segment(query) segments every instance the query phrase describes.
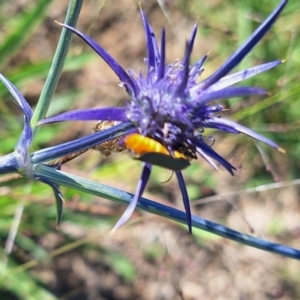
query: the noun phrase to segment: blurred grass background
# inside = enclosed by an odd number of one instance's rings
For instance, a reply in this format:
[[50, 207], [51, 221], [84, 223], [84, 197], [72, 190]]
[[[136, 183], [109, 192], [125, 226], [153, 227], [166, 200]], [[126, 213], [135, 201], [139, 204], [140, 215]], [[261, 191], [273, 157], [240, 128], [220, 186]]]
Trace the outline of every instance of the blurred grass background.
[[[129, 222], [112, 236], [109, 231], [126, 208], [103, 199], [62, 188], [66, 202], [62, 224], [56, 229], [56, 211], [52, 191], [43, 184], [29, 182], [19, 186], [4, 186], [0, 188], [0, 238], [1, 242], [0, 279], [0, 299], [228, 299], [300, 299], [300, 273], [299, 262], [237, 244], [198, 230], [190, 237], [185, 227], [152, 215], [136, 211]], [[228, 100], [223, 103], [229, 109], [224, 115], [260, 132], [271, 138], [287, 151], [285, 155], [245, 137], [212, 132], [215, 138], [214, 149], [229, 160], [239, 169], [233, 178], [223, 170], [219, 174], [199, 158], [184, 172], [194, 214], [220, 223], [235, 229], [300, 249], [300, 191], [299, 187], [300, 169], [300, 120], [300, 87], [299, 83], [300, 53], [299, 18], [300, 6], [297, 0], [291, 0], [279, 19], [266, 36], [237, 69], [242, 69], [277, 59], [287, 59], [284, 64], [266, 73], [250, 79], [244, 83], [269, 89], [270, 96]], [[158, 37], [162, 25], [167, 29], [167, 58], [170, 63], [183, 55], [185, 40], [189, 35], [194, 23], [198, 21], [199, 29], [192, 58], [194, 62], [208, 52], [203, 78], [207, 77], [224, 62], [276, 6], [279, 1], [271, 0], [155, 1], [140, 1]], [[0, 2], [0, 71], [18, 87], [30, 104], [34, 107], [41, 91], [61, 30], [54, 20], [63, 21], [68, 3], [56, 0], [45, 1], [14, 0]], [[48, 115], [71, 109], [107, 106], [124, 103], [128, 98], [124, 90], [119, 88], [117, 78], [99, 57], [80, 40], [74, 37], [67, 61]], [[127, 69], [144, 69], [145, 40], [137, 2], [131, 0], [115, 1], [85, 0], [77, 27], [94, 38]], [[130, 154], [115, 154], [106, 159], [93, 150], [65, 165], [63, 169], [133, 193], [141, 170], [140, 163], [131, 159]], [[23, 118], [2, 84], [0, 90], [0, 109], [1, 155], [10, 153], [22, 129]], [[91, 132], [93, 123], [77, 123], [52, 124], [41, 129], [32, 150], [60, 143]], [[173, 177], [166, 183], [171, 174], [166, 170], [155, 168], [145, 196], [182, 209], [182, 202], [176, 181]], [[14, 245], [9, 245], [9, 232], [17, 232]]]

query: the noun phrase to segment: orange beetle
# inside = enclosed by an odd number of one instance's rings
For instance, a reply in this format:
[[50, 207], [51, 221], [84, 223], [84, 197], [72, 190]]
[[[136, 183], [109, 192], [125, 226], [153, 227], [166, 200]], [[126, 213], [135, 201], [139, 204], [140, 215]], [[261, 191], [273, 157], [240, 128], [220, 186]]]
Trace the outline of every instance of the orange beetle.
[[174, 171], [178, 171], [184, 169], [190, 164], [188, 160], [185, 155], [177, 151], [174, 151], [174, 158], [170, 153], [167, 148], [157, 141], [148, 137], [146, 137], [137, 133], [133, 133], [125, 137], [124, 141], [125, 145], [135, 153], [141, 156], [137, 159], [142, 161], [163, 167]]

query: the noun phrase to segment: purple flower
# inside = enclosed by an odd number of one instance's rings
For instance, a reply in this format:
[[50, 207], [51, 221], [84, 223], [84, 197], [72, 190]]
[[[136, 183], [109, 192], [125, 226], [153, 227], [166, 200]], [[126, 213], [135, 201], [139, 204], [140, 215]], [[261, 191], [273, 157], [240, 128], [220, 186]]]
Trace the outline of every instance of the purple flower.
[[[263, 88], [243, 86], [231, 87], [235, 84], [253, 76], [268, 70], [282, 63], [281, 59], [267, 63], [236, 73], [228, 75], [231, 70], [236, 67], [269, 30], [285, 6], [288, 1], [282, 1], [248, 39], [220, 68], [204, 81], [197, 83], [198, 78], [204, 70], [203, 65], [207, 56], [203, 57], [191, 67], [190, 59], [197, 31], [197, 24], [193, 28], [191, 36], [187, 42], [184, 56], [182, 60], [171, 64], [166, 64], [165, 32], [162, 28], [160, 43], [158, 44], [154, 33], [143, 12], [141, 12], [147, 43], [147, 72], [145, 76], [142, 72], [137, 74], [130, 70], [126, 71], [99, 45], [92, 39], [74, 28], [61, 24], [79, 36], [95, 50], [106, 62], [116, 74], [130, 96], [130, 101], [125, 107], [121, 108], [116, 107], [85, 110], [69, 112], [44, 120], [42, 123], [71, 120], [93, 120], [131, 122], [135, 128], [135, 132], [140, 133], [140, 138], [136, 140], [136, 144], [126, 144], [141, 155], [139, 159], [145, 162], [134, 198], [127, 209], [113, 229], [116, 229], [121, 226], [128, 220], [145, 188], [151, 172], [151, 168], [153, 164], [169, 168], [174, 170], [181, 190], [187, 218], [187, 222], [190, 233], [192, 224], [188, 195], [182, 174], [180, 170], [188, 165], [189, 161], [200, 156], [218, 170], [217, 162], [221, 165], [232, 175], [235, 168], [206, 143], [204, 133], [205, 128], [213, 128], [231, 133], [247, 135], [264, 143], [276, 149], [283, 151], [272, 141], [248, 128], [229, 120], [219, 117], [224, 108], [219, 104], [211, 104], [212, 101], [234, 97], [241, 97], [267, 94]], [[143, 137], [149, 138], [146, 143]], [[128, 131], [129, 135], [133, 131]], [[155, 150], [159, 148], [163, 150]]]

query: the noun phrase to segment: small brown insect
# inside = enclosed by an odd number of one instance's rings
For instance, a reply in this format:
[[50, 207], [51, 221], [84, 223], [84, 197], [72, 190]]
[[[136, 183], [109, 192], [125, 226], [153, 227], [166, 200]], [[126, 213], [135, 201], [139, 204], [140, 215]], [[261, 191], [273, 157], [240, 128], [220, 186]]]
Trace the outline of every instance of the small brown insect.
[[[126, 150], [126, 146], [125, 144], [121, 144], [120, 141], [123, 137], [122, 136], [116, 138], [100, 144], [93, 147], [91, 149], [97, 150], [103, 155], [107, 157], [111, 155], [114, 152], [122, 152]], [[116, 125], [120, 123], [119, 121], [98, 121], [93, 128], [93, 133], [105, 130]]]
[[[119, 144], [120, 140], [124, 137], [121, 136], [116, 138], [87, 149], [83, 150], [70, 154], [58, 159], [54, 163], [55, 166], [60, 166], [70, 161], [91, 149], [99, 151], [100, 153], [106, 157], [110, 156], [113, 152], [122, 152], [127, 149], [125, 144]], [[93, 129], [93, 133], [105, 130], [118, 124], [119, 124], [119, 121], [99, 121], [94, 125]]]

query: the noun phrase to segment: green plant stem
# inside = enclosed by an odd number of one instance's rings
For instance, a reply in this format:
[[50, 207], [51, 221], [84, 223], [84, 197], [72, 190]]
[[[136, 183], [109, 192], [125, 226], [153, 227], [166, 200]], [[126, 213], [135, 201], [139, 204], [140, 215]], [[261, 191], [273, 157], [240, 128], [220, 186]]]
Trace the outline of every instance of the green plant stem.
[[[39, 127], [34, 127], [38, 121], [45, 117], [49, 107], [52, 96], [56, 88], [61, 72], [63, 68], [65, 59], [67, 55], [71, 40], [72, 34], [71, 32], [64, 29], [62, 31], [55, 54], [44, 86], [42, 91], [31, 121], [31, 125], [33, 126], [33, 139], [36, 135]], [[65, 21], [65, 23], [71, 26], [75, 26], [77, 22], [81, 8], [82, 4], [82, 0], [70, 0], [68, 10]]]
[[[44, 178], [60, 186], [64, 186], [75, 189], [80, 191], [98, 196], [121, 203], [129, 204], [132, 199], [133, 195], [129, 193], [104, 185], [94, 181], [71, 174], [65, 172], [59, 171], [45, 165], [39, 164], [34, 171], [36, 177]], [[231, 229], [219, 224], [194, 216], [192, 216], [192, 223], [193, 227], [200, 229], [246, 245], [295, 259], [300, 260], [300, 250], [251, 236]], [[144, 198], [139, 198], [138, 208], [143, 210], [181, 223], [186, 224], [186, 214], [178, 210]]]

